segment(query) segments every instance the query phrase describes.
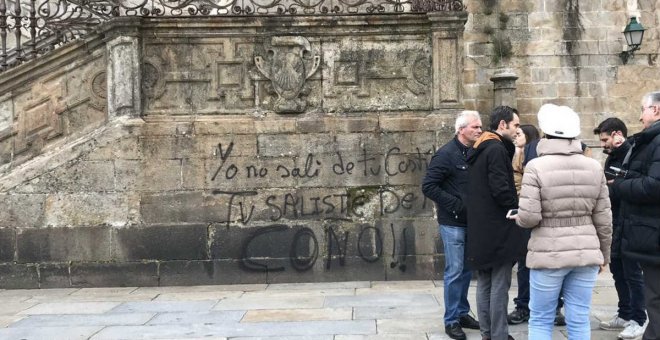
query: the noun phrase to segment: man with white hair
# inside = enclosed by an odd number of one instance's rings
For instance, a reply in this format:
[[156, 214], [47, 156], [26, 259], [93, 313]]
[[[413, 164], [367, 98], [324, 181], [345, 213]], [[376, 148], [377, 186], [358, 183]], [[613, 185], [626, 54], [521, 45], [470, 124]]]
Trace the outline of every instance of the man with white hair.
[[472, 273], [464, 264], [467, 218], [464, 200], [466, 194], [468, 173], [466, 160], [468, 151], [482, 133], [482, 124], [478, 111], [463, 111], [458, 116], [455, 123], [455, 137], [436, 152], [431, 161], [422, 185], [423, 193], [436, 204], [437, 218], [444, 249], [445, 260], [444, 279], [444, 293], [445, 313], [444, 317], [445, 331], [450, 338], [460, 340], [467, 338], [462, 328], [479, 329], [479, 322], [469, 315], [470, 309], [467, 294]]
[[[643, 125], [644, 129], [630, 138], [632, 146], [624, 158], [622, 166], [623, 170], [618, 173], [611, 186], [614, 195], [622, 200], [619, 215], [622, 221], [622, 232], [621, 247], [624, 258], [639, 261], [643, 271], [644, 291], [648, 316], [648, 324], [643, 336], [644, 340], [660, 339], [660, 91], [648, 93], [642, 98], [640, 120]], [[633, 320], [636, 326], [643, 327]]]

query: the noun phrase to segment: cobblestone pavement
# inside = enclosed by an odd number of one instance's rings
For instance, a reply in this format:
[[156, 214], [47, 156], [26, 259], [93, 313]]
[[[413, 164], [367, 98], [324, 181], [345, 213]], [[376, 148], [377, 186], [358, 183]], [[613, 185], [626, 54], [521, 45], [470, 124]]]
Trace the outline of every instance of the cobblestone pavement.
[[[443, 296], [442, 281], [427, 281], [351, 282], [173, 287], [83, 288], [31, 290], [0, 290], [0, 339], [31, 339], [65, 340], [88, 339], [216, 339], [265, 340], [367, 340], [380, 339], [403, 340], [432, 340], [449, 339], [445, 334], [442, 320], [443, 308]], [[599, 330], [597, 326], [600, 320], [611, 317], [616, 311], [617, 298], [610, 272], [600, 274], [594, 293], [592, 313], [592, 339], [617, 339], [617, 332]], [[527, 339], [527, 324], [509, 327], [515, 339]], [[566, 327], [556, 327], [553, 339], [566, 339]], [[478, 330], [466, 330], [469, 339], [480, 339]], [[472, 287], [469, 294], [473, 310], [476, 290]], [[509, 293], [512, 300], [516, 292], [514, 274], [514, 286]]]

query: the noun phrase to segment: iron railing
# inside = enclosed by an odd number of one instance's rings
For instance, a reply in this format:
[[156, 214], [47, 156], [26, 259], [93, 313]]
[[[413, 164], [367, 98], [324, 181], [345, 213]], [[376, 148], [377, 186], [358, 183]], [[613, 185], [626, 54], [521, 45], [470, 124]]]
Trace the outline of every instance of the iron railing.
[[68, 42], [84, 36], [96, 26], [113, 18], [125, 16], [148, 17], [238, 16], [271, 15], [327, 15], [454, 11], [464, 11], [465, 7], [462, 0], [0, 0], [0, 72], [32, 59]]

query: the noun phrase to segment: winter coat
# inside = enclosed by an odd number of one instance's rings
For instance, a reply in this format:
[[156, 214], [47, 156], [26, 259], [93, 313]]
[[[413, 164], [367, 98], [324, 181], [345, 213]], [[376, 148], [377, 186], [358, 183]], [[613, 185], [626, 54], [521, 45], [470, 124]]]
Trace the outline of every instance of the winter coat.
[[[608, 186], [610, 198], [613, 222], [613, 232], [612, 237], [611, 258], [621, 258], [622, 254], [621, 251], [621, 241], [622, 221], [619, 213], [620, 199], [616, 195], [610, 184]], [[606, 177], [609, 180], [615, 178], [607, 173], [611, 173], [610, 166], [611, 166], [621, 169], [624, 158], [630, 148], [630, 144], [627, 140], [617, 148], [612, 150], [605, 162], [604, 169]]]
[[643, 262], [658, 265], [660, 264], [660, 121], [657, 121], [648, 128], [630, 138], [632, 146], [624, 160], [623, 168], [628, 171], [625, 177], [615, 179], [612, 187], [617, 197], [621, 198], [620, 215], [622, 219], [622, 235], [621, 246], [624, 256]]
[[464, 203], [464, 199], [467, 186], [468, 175], [466, 160], [469, 147], [462, 145], [456, 136], [453, 139], [438, 150], [432, 158], [422, 183], [422, 190], [425, 196], [435, 202], [437, 213], [438, 224], [465, 227], [467, 224], [467, 215]]
[[516, 149], [512, 162], [512, 166], [514, 173], [514, 180], [516, 191], [519, 194], [521, 186], [523, 173], [524, 173], [524, 169], [523, 162], [525, 157], [524, 153], [524, 149]]
[[609, 264], [612, 228], [612, 221], [608, 189], [605, 176], [600, 164], [596, 161], [583, 155], [583, 151], [579, 140], [551, 139], [542, 139], [539, 143], [537, 149], [539, 156], [527, 164], [523, 178], [517, 223], [524, 228], [533, 228], [529, 242], [526, 263], [527, 267], [534, 269], [552, 269]]
[[508, 210], [518, 207], [518, 201], [513, 178], [512, 158], [515, 151], [515, 147], [512, 142], [493, 132], [484, 132], [477, 141], [468, 157], [468, 172], [467, 211], [468, 221], [466, 245], [467, 261], [468, 266], [474, 270], [491, 268], [508, 263], [512, 264], [525, 255], [525, 240], [524, 231], [515, 225], [514, 221], [506, 218]]

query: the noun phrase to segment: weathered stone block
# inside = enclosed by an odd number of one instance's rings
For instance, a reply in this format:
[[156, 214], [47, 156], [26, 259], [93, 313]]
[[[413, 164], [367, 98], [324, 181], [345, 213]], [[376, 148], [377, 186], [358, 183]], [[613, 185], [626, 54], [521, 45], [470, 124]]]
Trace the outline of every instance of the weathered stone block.
[[17, 249], [17, 261], [24, 263], [35, 263], [55, 261], [55, 262], [74, 261], [106, 261], [111, 259], [111, 229], [107, 227], [76, 227], [72, 228], [19, 229], [16, 237]]
[[0, 261], [5, 262], [9, 262], [14, 261], [14, 259], [16, 248], [16, 230], [13, 228], [0, 228]]
[[177, 135], [175, 136], [143, 137], [138, 138], [138, 142], [141, 154], [146, 160], [150, 160], [154, 159], [159, 160], [165, 160], [178, 159], [190, 157], [193, 150], [193, 146], [194, 140], [192, 136], [188, 135]]
[[32, 264], [0, 264], [0, 288], [5, 289], [34, 289], [39, 288], [39, 282], [37, 270], [37, 266]]
[[156, 193], [152, 194], [146, 193], [141, 196], [139, 207], [140, 214], [144, 222], [148, 224], [196, 223], [205, 223], [211, 221], [225, 221], [227, 213], [227, 202], [223, 201], [219, 201], [212, 195], [198, 191], [196, 192], [186, 192]]
[[324, 267], [326, 262], [320, 259], [315, 264], [313, 270], [299, 272], [288, 269], [284, 271], [276, 272], [268, 272], [268, 283], [316, 282], [341, 281], [380, 281], [386, 279], [385, 270], [385, 263], [381, 257], [373, 262], [368, 262], [358, 257], [346, 257], [343, 265], [339, 264], [334, 264], [329, 268]]
[[0, 194], [0, 201], [4, 202], [4, 209], [0, 209], [0, 227], [21, 228], [31, 228], [39, 226], [43, 223], [44, 219], [46, 195], [40, 194]]
[[172, 285], [177, 286], [213, 284], [263, 283], [267, 283], [267, 273], [246, 271], [242, 269], [238, 261], [223, 260], [205, 261], [199, 261], [167, 261], [160, 264], [160, 286], [167, 286]]
[[49, 264], [39, 264], [39, 268], [40, 288], [44, 289], [53, 288], [61, 288], [70, 287], [71, 283], [69, 275], [69, 267], [68, 263], [53, 263]]
[[115, 234], [116, 259], [124, 261], [149, 260], [198, 260], [207, 259], [207, 229], [206, 225], [175, 225], [171, 226], [163, 226], [133, 227], [116, 229]]
[[71, 286], [76, 287], [108, 287], [117, 286], [124, 287], [147, 286], [158, 286], [158, 265], [156, 262], [142, 263], [126, 262], [120, 263], [105, 263], [85, 262], [83, 263], [72, 263], [70, 268], [71, 282]]
[[177, 159], [171, 160], [163, 160], [155, 162], [144, 160], [135, 161], [131, 160], [118, 160], [115, 162], [116, 172], [116, 184], [117, 190], [124, 191], [167, 191], [181, 189], [181, 160]]
[[49, 195], [45, 205], [45, 217], [43, 223], [44, 225], [57, 227], [62, 226], [87, 226], [110, 225], [125, 225], [129, 219], [129, 197], [123, 194], [99, 192], [89, 192], [87, 193], [58, 193]]
[[30, 181], [30, 186], [29, 190], [36, 193], [47, 193], [60, 191], [69, 192], [85, 192], [112, 191], [115, 189], [114, 184], [115, 180], [114, 165], [114, 161], [76, 161], [67, 164]]

